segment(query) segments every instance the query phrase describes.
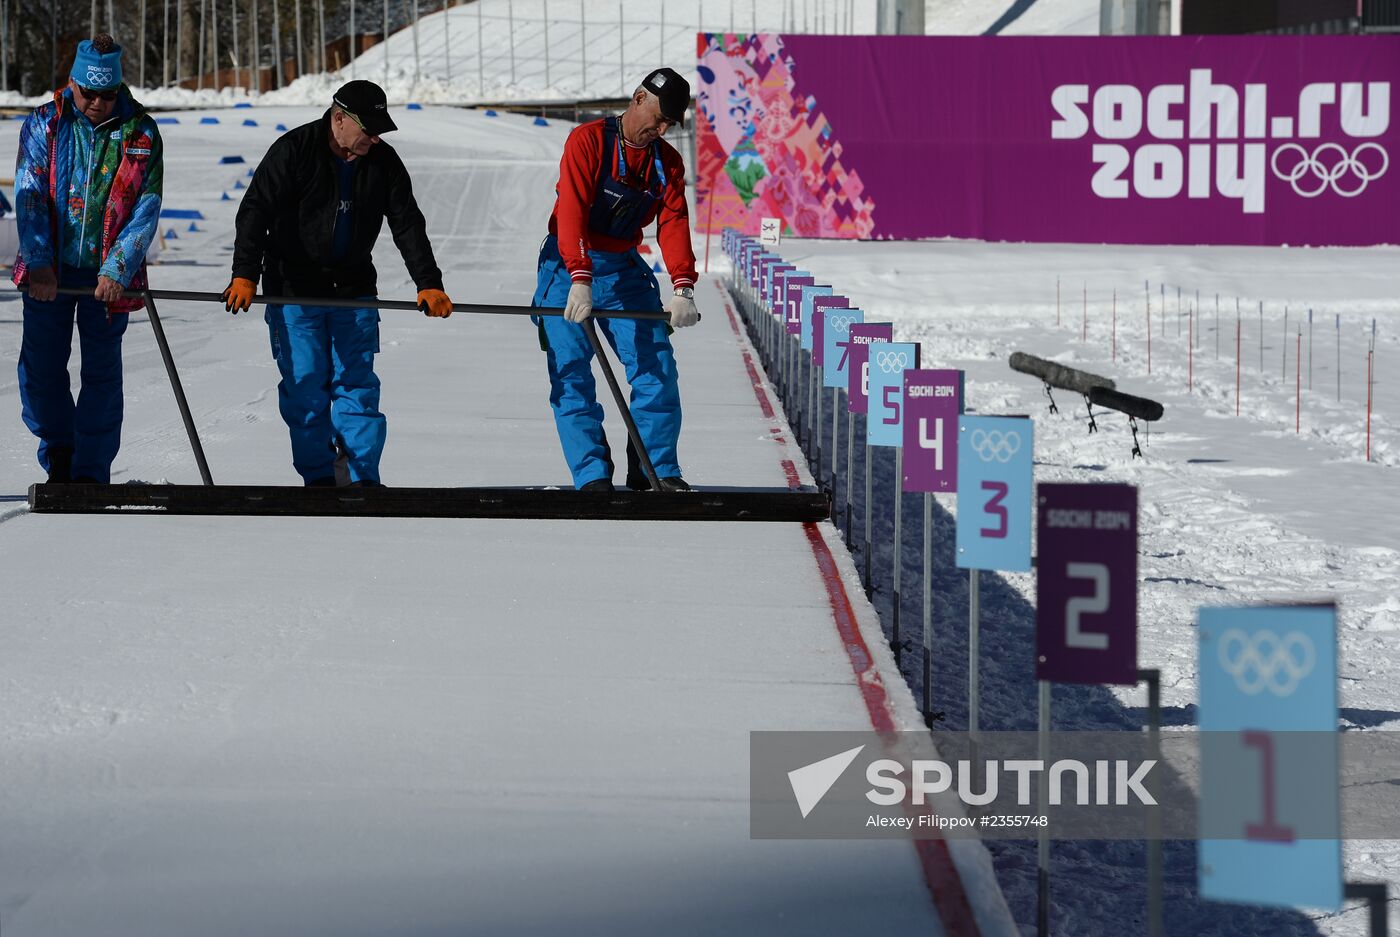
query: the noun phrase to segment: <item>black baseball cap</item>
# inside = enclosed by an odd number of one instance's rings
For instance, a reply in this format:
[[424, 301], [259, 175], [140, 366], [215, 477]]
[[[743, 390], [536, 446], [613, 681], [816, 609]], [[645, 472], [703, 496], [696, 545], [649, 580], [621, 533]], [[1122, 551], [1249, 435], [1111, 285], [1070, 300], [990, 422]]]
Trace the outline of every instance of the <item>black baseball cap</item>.
[[372, 136], [380, 136], [388, 132], [396, 130], [397, 126], [389, 116], [385, 92], [379, 85], [367, 80], [354, 80], [343, 85], [334, 95], [332, 103], [356, 117], [366, 133]]
[[690, 103], [691, 89], [688, 81], [671, 68], [664, 67], [653, 70], [641, 83], [644, 88], [657, 96], [662, 116], [683, 127], [685, 113]]

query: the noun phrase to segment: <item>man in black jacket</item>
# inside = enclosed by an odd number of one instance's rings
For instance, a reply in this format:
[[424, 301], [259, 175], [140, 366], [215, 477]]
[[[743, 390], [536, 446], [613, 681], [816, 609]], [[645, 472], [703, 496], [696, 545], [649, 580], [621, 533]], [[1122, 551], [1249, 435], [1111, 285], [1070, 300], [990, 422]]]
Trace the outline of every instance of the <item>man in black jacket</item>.
[[[420, 308], [429, 316], [445, 318], [452, 312], [405, 166], [394, 149], [379, 138], [395, 129], [382, 88], [361, 79], [342, 86], [324, 117], [286, 133], [273, 144], [257, 169], [238, 209], [231, 285], [222, 294], [229, 312], [249, 309], [261, 276], [266, 295], [375, 300], [377, 288], [371, 253], [385, 219], [417, 289]], [[337, 448], [346, 456], [350, 485], [379, 486], [379, 463], [386, 436], [386, 419], [379, 411], [380, 383], [372, 368], [379, 345], [378, 309], [290, 305], [268, 305], [265, 315], [280, 373], [279, 409], [290, 430], [294, 466], [308, 486], [334, 486]]]

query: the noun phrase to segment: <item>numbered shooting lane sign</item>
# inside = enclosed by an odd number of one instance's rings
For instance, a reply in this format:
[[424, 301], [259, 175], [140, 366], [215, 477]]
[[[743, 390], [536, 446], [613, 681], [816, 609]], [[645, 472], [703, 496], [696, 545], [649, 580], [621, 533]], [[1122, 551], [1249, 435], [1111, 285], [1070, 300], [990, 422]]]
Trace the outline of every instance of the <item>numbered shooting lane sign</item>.
[[1335, 605], [1202, 608], [1198, 620], [1200, 690], [1201, 772], [1198, 857], [1200, 895], [1217, 900], [1291, 907], [1340, 908], [1343, 897], [1338, 780], [1338, 721]]
[[893, 323], [863, 323], [850, 326], [850, 353], [848, 365], [848, 410], [853, 413], [866, 414], [868, 409], [869, 359], [870, 345], [878, 343], [888, 343], [892, 341]]
[[750, 287], [756, 290], [758, 282], [758, 262], [763, 252], [759, 244], [746, 244], [742, 260], [745, 276]]
[[957, 467], [960, 488], [956, 534], [956, 561], [959, 568], [990, 570], [1025, 571], [1031, 570], [1031, 549], [1033, 478], [1033, 422], [1027, 417], [961, 416], [958, 427]]
[[919, 345], [915, 343], [882, 343], [868, 349], [868, 384], [867, 445], [897, 447], [902, 446], [904, 421], [903, 375], [906, 370], [915, 369], [919, 366]]
[[832, 286], [819, 284], [799, 287], [800, 301], [799, 305], [800, 327], [800, 346], [802, 350], [812, 351], [814, 302], [817, 297], [831, 296], [834, 291]]
[[850, 349], [849, 328], [863, 322], [863, 310], [847, 309], [824, 309], [822, 362], [823, 366], [823, 386], [827, 388], [846, 388]]
[[814, 285], [816, 281], [808, 271], [790, 271], [783, 281], [782, 312], [784, 316], [785, 328], [788, 335], [800, 335], [801, 320], [800, 315], [802, 288]]
[[760, 276], [758, 285], [760, 299], [767, 299], [772, 283], [772, 273], [774, 269], [784, 263], [782, 258], [774, 254], [768, 254], [763, 257], [760, 266]]
[[903, 373], [903, 394], [905, 405], [903, 436], [903, 492], [956, 492], [958, 488], [957, 427], [963, 404], [963, 371], [944, 369], [918, 370], [910, 369]]
[[843, 296], [832, 295], [828, 297], [818, 296], [813, 299], [812, 330], [812, 360], [814, 365], [820, 368], [824, 365], [824, 353], [825, 349], [824, 340], [825, 316], [828, 309], [845, 309], [849, 307], [849, 300]]
[[1037, 494], [1038, 563], [1037, 576], [1036, 679], [1055, 682], [1135, 685], [1137, 681], [1137, 490], [1134, 486], [1107, 484], [1041, 484]]
[[780, 314], [780, 296], [786, 274], [796, 270], [795, 265], [781, 262], [769, 268], [769, 275], [764, 294], [764, 298], [768, 305], [771, 313]]

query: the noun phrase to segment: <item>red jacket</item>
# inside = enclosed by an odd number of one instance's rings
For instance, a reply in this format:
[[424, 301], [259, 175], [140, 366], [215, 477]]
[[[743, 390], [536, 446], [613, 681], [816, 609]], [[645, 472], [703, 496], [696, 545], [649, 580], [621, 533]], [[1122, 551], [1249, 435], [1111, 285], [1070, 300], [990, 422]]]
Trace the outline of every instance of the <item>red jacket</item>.
[[[559, 250], [573, 281], [591, 281], [592, 275], [588, 250], [622, 252], [636, 248], [642, 239], [641, 232], [629, 242], [588, 230], [588, 219], [603, 157], [603, 120], [581, 124], [569, 134], [561, 160], [556, 203], [549, 222], [549, 232], [557, 236]], [[681, 155], [663, 139], [659, 145], [666, 182], [663, 198], [643, 221], [642, 228], [658, 219], [657, 238], [674, 287], [693, 286], [696, 278], [696, 262], [691, 244], [685, 188], [685, 172]], [[650, 149], [623, 145], [629, 180], [641, 180], [649, 170]], [[614, 155], [606, 154], [610, 170]]]

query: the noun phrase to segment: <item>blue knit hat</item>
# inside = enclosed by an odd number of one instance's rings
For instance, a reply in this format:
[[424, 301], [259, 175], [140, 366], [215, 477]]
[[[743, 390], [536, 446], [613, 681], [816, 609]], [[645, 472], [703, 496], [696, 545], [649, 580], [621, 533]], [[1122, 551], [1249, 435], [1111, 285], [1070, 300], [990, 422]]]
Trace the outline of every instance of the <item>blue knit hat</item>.
[[102, 91], [116, 89], [122, 84], [121, 47], [114, 44], [110, 52], [100, 53], [95, 49], [91, 40], [83, 40], [78, 46], [70, 76], [77, 84], [86, 88]]

